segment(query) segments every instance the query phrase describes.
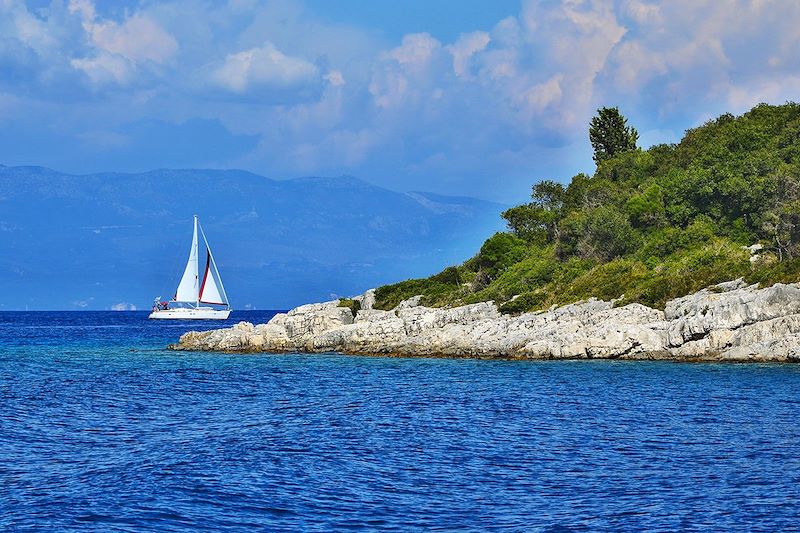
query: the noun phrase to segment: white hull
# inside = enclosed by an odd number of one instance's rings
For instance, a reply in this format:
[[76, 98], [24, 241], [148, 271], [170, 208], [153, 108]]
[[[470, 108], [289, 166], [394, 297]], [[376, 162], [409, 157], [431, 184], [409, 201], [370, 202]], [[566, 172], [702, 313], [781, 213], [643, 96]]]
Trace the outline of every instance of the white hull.
[[203, 307], [199, 308], [176, 308], [164, 310], [156, 310], [151, 313], [148, 318], [153, 319], [182, 320], [223, 320], [227, 319], [231, 311], [228, 309], [219, 310], [208, 307]]

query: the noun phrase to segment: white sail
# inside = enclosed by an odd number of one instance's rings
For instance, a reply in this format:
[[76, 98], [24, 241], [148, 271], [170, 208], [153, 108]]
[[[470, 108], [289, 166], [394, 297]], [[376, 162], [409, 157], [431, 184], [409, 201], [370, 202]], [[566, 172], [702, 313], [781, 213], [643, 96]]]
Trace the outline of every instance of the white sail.
[[181, 302], [188, 302], [197, 303], [199, 298], [198, 275], [198, 226], [197, 217], [195, 217], [192, 243], [186, 267], [175, 295], [174, 301]]
[[223, 305], [229, 304], [219, 272], [209, 246], [208, 242], [201, 226], [200, 231], [207, 251], [206, 266], [200, 290], [199, 300], [201, 303]]
[[228, 303], [221, 288], [221, 282], [217, 268], [209, 251], [207, 254], [207, 261], [204, 276], [201, 285], [199, 300], [201, 303], [223, 305]]

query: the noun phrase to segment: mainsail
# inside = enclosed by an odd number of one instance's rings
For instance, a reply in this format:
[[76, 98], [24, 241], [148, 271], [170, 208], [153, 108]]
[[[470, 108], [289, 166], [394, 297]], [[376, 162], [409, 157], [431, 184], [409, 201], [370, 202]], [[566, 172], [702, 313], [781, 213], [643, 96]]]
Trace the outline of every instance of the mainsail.
[[194, 227], [192, 243], [186, 267], [173, 300], [177, 302], [186, 302], [197, 303], [198, 299], [198, 224], [197, 216], [194, 219]]

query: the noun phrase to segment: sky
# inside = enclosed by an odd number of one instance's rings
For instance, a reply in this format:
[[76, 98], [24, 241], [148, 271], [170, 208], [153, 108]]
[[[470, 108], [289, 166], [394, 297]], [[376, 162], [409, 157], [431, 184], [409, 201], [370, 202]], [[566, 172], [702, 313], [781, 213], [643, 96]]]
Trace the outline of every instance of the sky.
[[140, 171], [156, 168], [240, 168], [275, 178], [352, 175], [398, 191], [419, 190], [479, 197], [507, 203], [523, 201], [533, 183], [542, 179], [568, 180], [574, 173], [594, 171], [586, 127], [598, 107], [617, 105], [639, 131], [641, 146], [678, 141], [685, 130], [724, 112], [742, 113], [759, 102], [780, 103], [797, 99], [800, 88], [800, 2], [789, 0], [671, 0], [667, 3], [641, 0], [426, 0], [383, 1], [355, 0], [191, 0], [95, 2], [91, 0], [0, 0], [0, 165], [45, 165], [65, 172]]

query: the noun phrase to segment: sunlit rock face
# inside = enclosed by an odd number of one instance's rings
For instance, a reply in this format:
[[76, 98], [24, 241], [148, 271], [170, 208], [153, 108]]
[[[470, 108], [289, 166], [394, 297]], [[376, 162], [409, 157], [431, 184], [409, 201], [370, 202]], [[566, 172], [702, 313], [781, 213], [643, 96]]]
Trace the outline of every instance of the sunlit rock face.
[[172, 348], [178, 350], [236, 351], [247, 352], [317, 352], [338, 351], [352, 354], [550, 359], [655, 359], [741, 361], [800, 361], [800, 285], [777, 284], [763, 289], [735, 280], [668, 302], [663, 312], [637, 303], [614, 308], [614, 303], [592, 299], [544, 311], [513, 316], [501, 315], [492, 301], [445, 309], [421, 306], [417, 297], [406, 300], [390, 311], [372, 310], [373, 290], [355, 298], [368, 304], [354, 315], [349, 308], [339, 306], [337, 301], [305, 305], [275, 316], [268, 324], [253, 325], [243, 321], [231, 328], [184, 334]]

